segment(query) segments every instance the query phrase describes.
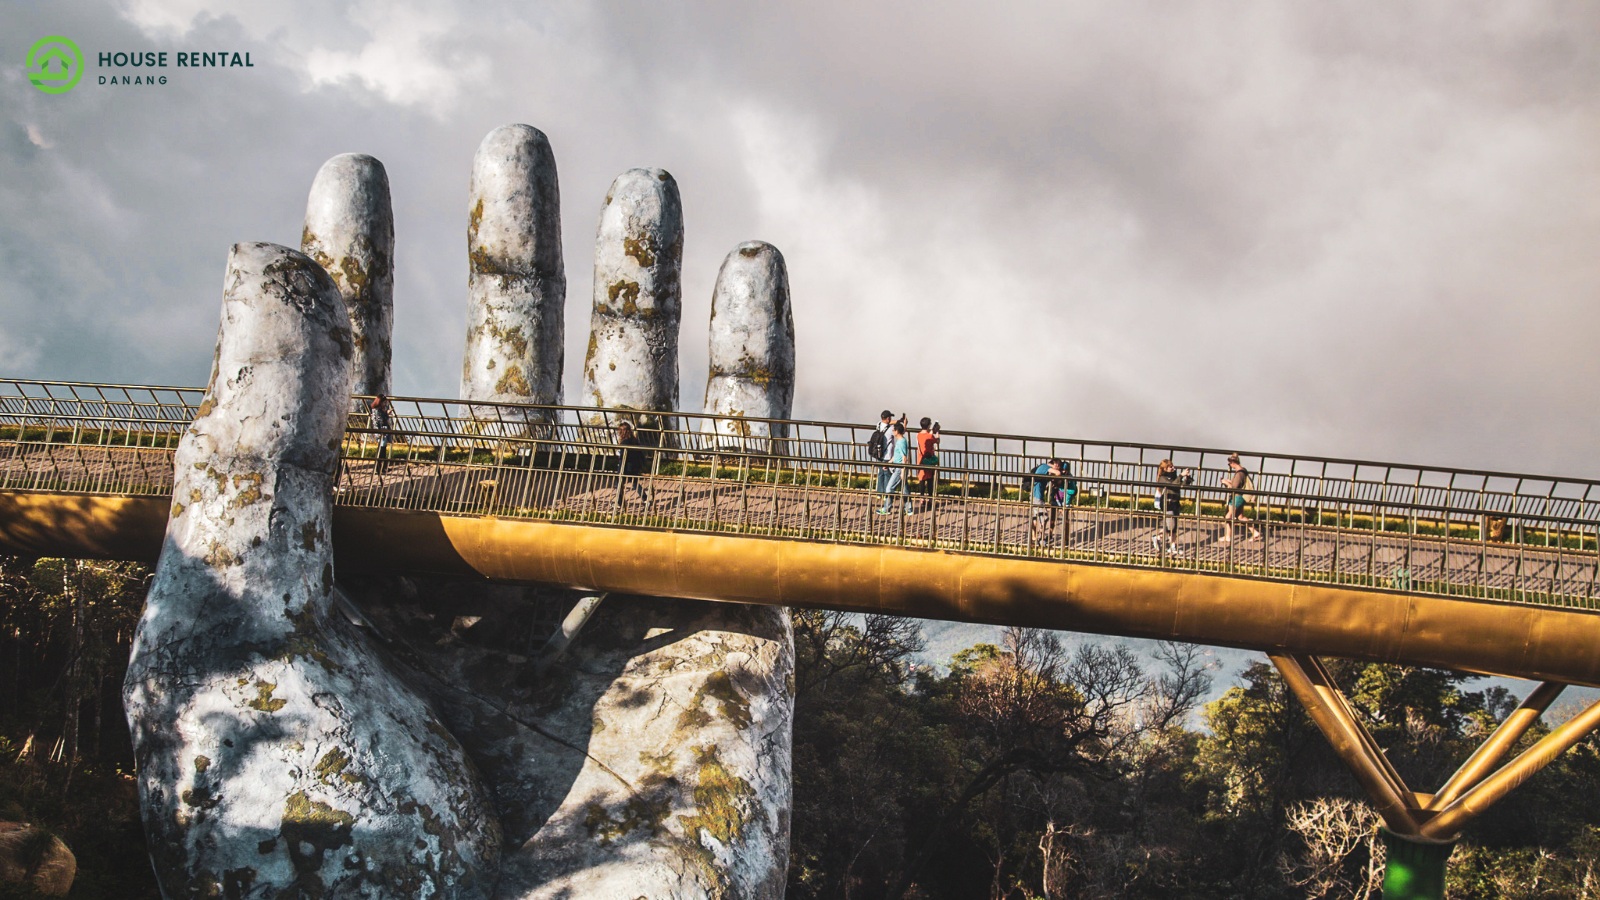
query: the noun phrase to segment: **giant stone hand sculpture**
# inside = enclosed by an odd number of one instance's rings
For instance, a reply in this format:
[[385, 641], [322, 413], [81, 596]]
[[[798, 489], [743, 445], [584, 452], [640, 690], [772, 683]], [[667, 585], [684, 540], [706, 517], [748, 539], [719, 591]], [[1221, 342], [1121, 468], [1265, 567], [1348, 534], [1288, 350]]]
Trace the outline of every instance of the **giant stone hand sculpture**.
[[182, 436], [176, 456], [174, 502], [163, 549], [138, 630], [123, 690], [133, 738], [145, 826], [158, 879], [167, 897], [492, 897], [498, 867], [499, 831], [474, 769], [428, 705], [388, 670], [365, 638], [336, 613], [331, 534], [331, 489], [351, 385], [352, 330], [338, 289], [320, 266], [300, 253], [270, 244], [238, 244], [229, 259], [213, 375], [198, 416]]

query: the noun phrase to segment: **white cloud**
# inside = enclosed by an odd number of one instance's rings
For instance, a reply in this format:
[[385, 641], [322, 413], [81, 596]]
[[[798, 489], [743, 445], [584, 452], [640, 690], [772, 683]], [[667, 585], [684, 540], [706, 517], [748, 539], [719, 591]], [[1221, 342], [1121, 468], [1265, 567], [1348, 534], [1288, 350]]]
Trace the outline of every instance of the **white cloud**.
[[358, 83], [395, 105], [425, 107], [442, 119], [463, 94], [486, 82], [491, 70], [490, 61], [466, 48], [455, 48], [445, 39], [461, 25], [460, 18], [437, 6], [390, 6], [368, 2], [355, 5], [349, 18], [367, 31], [368, 40], [353, 50], [317, 46], [306, 55], [306, 69], [312, 86]]
[[1449, 462], [1507, 469], [1594, 470], [1588, 452], [1600, 357], [1587, 350], [1600, 326], [1600, 154], [1600, 9], [1532, 0], [1514, 10], [1486, 0], [1370, 10], [1341, 3], [1185, 13], [1149, 4], [749, 5], [694, 3], [644, 8], [603, 3], [225, 3], [220, 0], [131, 0], [114, 7], [27, 4], [7, 21], [23, 34], [70, 33], [88, 47], [215, 43], [256, 48], [257, 69], [126, 95], [80, 87], [66, 103], [31, 92], [15, 73], [0, 79], [0, 265], [6, 272], [7, 334], [30, 334], [29, 373], [169, 382], [204, 377], [223, 258], [232, 240], [296, 240], [307, 185], [323, 159], [350, 150], [374, 153], [389, 167], [397, 219], [397, 376], [400, 390], [445, 395], [455, 391], [464, 318], [466, 180], [474, 146], [492, 126], [523, 120], [549, 133], [560, 165], [568, 291], [568, 391], [574, 394], [586, 336], [595, 214], [611, 177], [634, 165], [664, 166], [680, 180], [686, 217], [683, 405], [697, 405], [711, 283], [723, 255], [741, 239], [768, 239], [786, 254], [794, 290], [800, 360], [797, 406], [807, 414], [857, 418], [887, 402], [928, 411], [949, 425]]

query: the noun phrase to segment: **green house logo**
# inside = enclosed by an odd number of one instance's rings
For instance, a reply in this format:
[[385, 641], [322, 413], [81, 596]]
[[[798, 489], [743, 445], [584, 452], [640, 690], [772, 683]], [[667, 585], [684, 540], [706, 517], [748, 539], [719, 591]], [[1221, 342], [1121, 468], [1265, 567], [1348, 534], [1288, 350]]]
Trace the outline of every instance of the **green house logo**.
[[50, 94], [60, 94], [71, 90], [79, 81], [85, 68], [83, 55], [75, 43], [66, 37], [52, 36], [37, 40], [30, 48], [26, 62], [26, 72], [33, 85], [41, 91]]

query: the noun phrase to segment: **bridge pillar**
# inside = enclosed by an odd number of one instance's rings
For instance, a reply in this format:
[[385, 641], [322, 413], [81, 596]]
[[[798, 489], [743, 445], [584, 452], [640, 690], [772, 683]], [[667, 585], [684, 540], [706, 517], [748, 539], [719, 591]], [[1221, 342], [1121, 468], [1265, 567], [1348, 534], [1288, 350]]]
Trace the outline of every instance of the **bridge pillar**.
[[1384, 885], [1385, 900], [1443, 897], [1445, 866], [1459, 834], [1469, 823], [1600, 725], [1600, 700], [1550, 732], [1505, 765], [1499, 763], [1535, 723], [1564, 686], [1548, 682], [1533, 690], [1436, 794], [1413, 792], [1387, 759], [1318, 658], [1298, 654], [1268, 654], [1290, 688], [1365, 791], [1387, 827], [1381, 830], [1389, 852]]
[[1382, 894], [1383, 900], [1441, 900], [1444, 896], [1446, 864], [1455, 846], [1455, 841], [1441, 842], [1420, 841], [1397, 834], [1386, 827], [1380, 829], [1387, 853]]

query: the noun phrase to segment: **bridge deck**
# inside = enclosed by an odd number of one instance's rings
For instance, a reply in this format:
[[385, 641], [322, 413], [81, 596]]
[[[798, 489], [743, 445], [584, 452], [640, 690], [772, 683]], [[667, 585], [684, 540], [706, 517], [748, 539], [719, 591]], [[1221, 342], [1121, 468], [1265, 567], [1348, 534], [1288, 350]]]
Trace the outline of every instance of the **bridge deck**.
[[[1245, 459], [1258, 473], [1248, 508], [1265, 531], [1264, 540], [1226, 542], [1219, 451], [1143, 447], [1133, 460], [1122, 445], [946, 433], [937, 495], [894, 500], [887, 516], [874, 511], [883, 498], [868, 487], [880, 467], [862, 459], [860, 429], [823, 423], [752, 423], [680, 415], [687, 427], [658, 431], [648, 473], [617, 505], [620, 477], [604, 411], [541, 409], [417, 400], [403, 403], [391, 463], [373, 460], [376, 433], [351, 427], [336, 498], [340, 563], [361, 566], [387, 550], [387, 563], [663, 594], [897, 611], [932, 617], [1020, 623], [1277, 650], [1419, 662], [1513, 675], [1600, 684], [1600, 616], [1596, 616], [1596, 510], [1591, 482], [1259, 455]], [[200, 394], [173, 390], [180, 400], [137, 406], [133, 391], [120, 389], [116, 402], [0, 394], [0, 546], [28, 552], [154, 554], [171, 491], [171, 452]], [[1047, 454], [1072, 461], [1081, 496], [1045, 537], [1031, 534], [1026, 472]], [[1161, 518], [1150, 502], [1155, 457], [1193, 465], [1197, 484], [1186, 490], [1176, 556], [1155, 545]], [[804, 566], [876, 567], [871, 583]], [[702, 563], [725, 572], [685, 573], [689, 557]], [[654, 583], [635, 577], [655, 566]]]

